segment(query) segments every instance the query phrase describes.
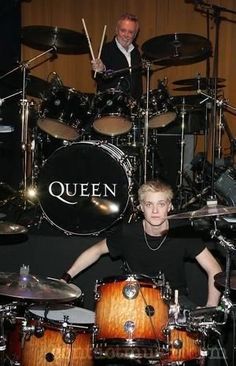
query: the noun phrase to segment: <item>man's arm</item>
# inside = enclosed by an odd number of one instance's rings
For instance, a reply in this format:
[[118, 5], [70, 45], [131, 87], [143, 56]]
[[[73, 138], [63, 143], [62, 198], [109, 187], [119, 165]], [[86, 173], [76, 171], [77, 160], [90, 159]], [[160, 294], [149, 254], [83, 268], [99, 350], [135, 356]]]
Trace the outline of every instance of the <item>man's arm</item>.
[[96, 262], [102, 255], [108, 253], [109, 251], [106, 243], [106, 239], [103, 239], [103, 240], [95, 244], [89, 248], [87, 249], [79, 255], [67, 272], [70, 276], [72, 278], [85, 269]]
[[220, 265], [207, 248], [205, 248], [200, 254], [196, 256], [196, 259], [200, 265], [206, 272], [208, 276], [208, 297], [207, 301], [206, 306], [216, 306], [218, 305], [221, 294], [216, 288], [214, 282], [214, 276], [218, 273], [222, 271]]

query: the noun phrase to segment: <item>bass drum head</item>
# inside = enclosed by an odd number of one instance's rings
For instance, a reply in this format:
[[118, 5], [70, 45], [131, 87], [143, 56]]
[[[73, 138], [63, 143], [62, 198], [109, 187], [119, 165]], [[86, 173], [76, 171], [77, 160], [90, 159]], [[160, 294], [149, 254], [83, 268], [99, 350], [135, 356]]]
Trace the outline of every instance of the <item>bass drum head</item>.
[[48, 159], [45, 163], [40, 172], [38, 180], [38, 192], [41, 209], [50, 223], [68, 234], [83, 235], [96, 235], [112, 226], [116, 221], [120, 219], [128, 206], [129, 198], [130, 178], [132, 167], [125, 154], [118, 148], [112, 144], [95, 141], [86, 141], [71, 144], [70, 146], [64, 146], [56, 150]]

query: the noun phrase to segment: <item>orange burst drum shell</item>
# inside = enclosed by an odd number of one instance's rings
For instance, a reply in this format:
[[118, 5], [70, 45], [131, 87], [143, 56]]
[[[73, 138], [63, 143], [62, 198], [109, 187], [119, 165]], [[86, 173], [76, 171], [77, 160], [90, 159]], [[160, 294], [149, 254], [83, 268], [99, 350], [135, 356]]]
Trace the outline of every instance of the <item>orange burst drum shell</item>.
[[38, 338], [34, 335], [31, 336], [29, 340], [25, 341], [22, 353], [22, 366], [47, 366], [51, 362], [55, 366], [92, 366], [93, 364], [91, 340], [91, 334], [85, 331], [77, 332], [75, 341], [71, 344], [66, 344], [63, 340], [62, 332], [47, 328], [41, 338]]
[[[163, 363], [166, 364], [179, 361], [179, 362], [183, 362], [192, 360], [200, 358], [201, 354], [200, 353], [201, 349], [200, 344], [200, 337], [199, 333], [195, 332], [190, 332], [183, 329], [179, 329], [173, 328], [175, 329], [170, 329], [169, 340], [170, 352], [167, 359], [164, 360]], [[178, 348], [177, 344], [182, 346]]]
[[[95, 314], [95, 325], [97, 329], [95, 336], [95, 340], [105, 340], [112, 339], [123, 341], [132, 340], [138, 343], [140, 341], [155, 341], [159, 340], [164, 341], [166, 336], [163, 333], [163, 329], [166, 325], [168, 321], [168, 306], [164, 301], [162, 297], [161, 287], [157, 287], [152, 280], [144, 278], [138, 279], [129, 276], [125, 279], [111, 279], [102, 281], [97, 287], [97, 298]], [[137, 295], [132, 298], [126, 298], [125, 293], [126, 287], [131, 286], [138, 286]], [[127, 324], [133, 324], [133, 331], [128, 331], [125, 329]], [[151, 309], [152, 314], [149, 316], [146, 309]]]

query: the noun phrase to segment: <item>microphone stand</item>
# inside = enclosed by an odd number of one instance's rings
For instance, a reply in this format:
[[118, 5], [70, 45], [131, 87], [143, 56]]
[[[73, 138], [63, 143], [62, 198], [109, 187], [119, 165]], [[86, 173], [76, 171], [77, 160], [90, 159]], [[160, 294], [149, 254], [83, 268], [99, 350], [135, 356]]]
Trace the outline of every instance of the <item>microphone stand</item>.
[[22, 70], [22, 91], [16, 93], [12, 95], [14, 95], [22, 93], [21, 106], [21, 147], [23, 154], [22, 158], [22, 162], [23, 176], [21, 185], [23, 189], [24, 208], [26, 208], [26, 199], [28, 191], [28, 175], [29, 173], [31, 181], [30, 184], [32, 186], [34, 182], [33, 181], [34, 178], [32, 172], [33, 161], [29, 164], [28, 148], [30, 144], [33, 152], [34, 157], [34, 151], [35, 146], [34, 142], [30, 143], [28, 133], [29, 104], [29, 102], [26, 97], [26, 75], [28, 70], [31, 63], [45, 55], [49, 53], [53, 53], [53, 56], [56, 51], [56, 47], [54, 45], [53, 47], [27, 61], [23, 61], [18, 66], [1, 76], [0, 75], [0, 80], [6, 77], [20, 69]]

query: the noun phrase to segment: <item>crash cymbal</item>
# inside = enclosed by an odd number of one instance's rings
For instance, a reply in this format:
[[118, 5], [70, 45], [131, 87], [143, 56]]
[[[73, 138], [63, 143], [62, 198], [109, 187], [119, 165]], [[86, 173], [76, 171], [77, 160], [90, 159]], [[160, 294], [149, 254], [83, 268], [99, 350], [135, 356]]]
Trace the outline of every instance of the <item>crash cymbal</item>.
[[8, 235], [23, 234], [27, 233], [27, 230], [24, 226], [13, 223], [7, 222], [0, 222], [0, 235]]
[[[26, 77], [25, 83], [26, 87], [26, 93], [27, 95], [32, 97], [41, 98], [44, 92], [48, 90], [51, 84], [49, 82], [45, 80], [30, 74], [29, 73]], [[23, 76], [21, 72], [18, 72], [11, 74], [2, 80], [2, 84], [7, 87], [12, 89], [13, 90], [18, 90], [22, 89], [23, 85]]]
[[168, 216], [168, 219], [190, 219], [207, 217], [212, 216], [220, 216], [229, 215], [235, 213], [236, 213], [236, 207], [229, 207], [218, 205], [207, 205], [202, 208], [198, 210], [175, 214]]
[[[183, 85], [194, 86], [198, 84], [198, 83], [206, 85], [214, 85], [215, 81], [215, 78], [211, 78], [199, 77], [201, 78], [196, 77], [196, 78], [187, 79], [183, 79], [179, 80], [173, 82], [174, 85]], [[225, 82], [225, 79], [223, 78], [217, 78], [217, 84], [224, 82]]]
[[174, 66], [175, 65], [189, 64], [202, 61], [207, 58], [211, 55], [211, 44], [209, 40], [201, 36], [193, 34], [183, 33], [174, 33], [155, 37], [145, 42], [142, 46], [142, 50], [146, 58], [152, 61], [157, 64]]
[[66, 302], [74, 300], [81, 296], [81, 290], [77, 287], [69, 285], [65, 283], [58, 279], [47, 278], [43, 278], [36, 276], [28, 274], [8, 273], [0, 272], [0, 295], [13, 297], [14, 298], [28, 299], [30, 300], [47, 302], [50, 301]]
[[[220, 272], [214, 276], [215, 282], [219, 285], [223, 287], [225, 287], [226, 273], [224, 272]], [[229, 283], [230, 289], [235, 290], [236, 290], [236, 270], [231, 270], [233, 271], [230, 271]]]
[[23, 44], [35, 49], [40, 50], [46, 50], [54, 46], [56, 47], [56, 52], [63, 54], [81, 54], [88, 53], [89, 51], [87, 40], [84, 34], [71, 30], [62, 28], [46, 26], [26, 26], [22, 28], [22, 34], [21, 36]]

